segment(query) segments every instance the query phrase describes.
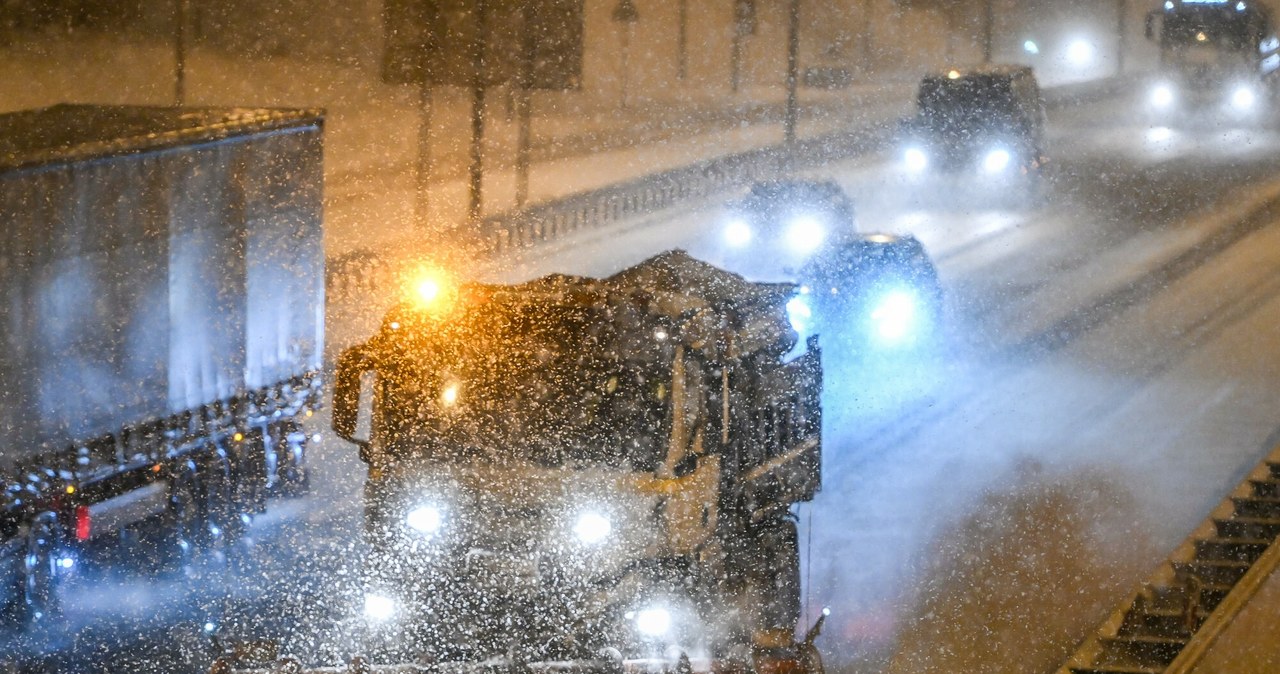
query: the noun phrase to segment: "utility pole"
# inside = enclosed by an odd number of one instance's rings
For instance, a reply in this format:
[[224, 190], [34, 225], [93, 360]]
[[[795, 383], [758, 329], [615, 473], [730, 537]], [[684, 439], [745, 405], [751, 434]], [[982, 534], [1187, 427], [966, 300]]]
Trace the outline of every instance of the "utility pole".
[[677, 79], [681, 81], [685, 80], [687, 76], [687, 54], [688, 42], [687, 38], [688, 10], [688, 0], [679, 0], [678, 7], [677, 59]]
[[530, 3], [523, 3], [521, 11], [521, 22], [519, 42], [518, 69], [515, 85], [515, 103], [517, 122], [517, 143], [515, 163], [516, 175], [516, 205], [519, 209], [526, 204], [528, 197], [530, 162], [532, 74], [534, 37], [531, 33]]
[[743, 43], [746, 37], [754, 33], [756, 20], [755, 9], [755, 0], [734, 0], [734, 23], [731, 43], [730, 64], [730, 78], [731, 92], [735, 94], [739, 92], [741, 84], [741, 67], [743, 47]]
[[1125, 0], [1117, 0], [1118, 9], [1117, 28], [1116, 74], [1123, 74], [1125, 70], [1125, 53], [1127, 45], [1127, 4]]
[[473, 225], [478, 224], [482, 215], [483, 203], [483, 162], [484, 106], [487, 83], [486, 62], [486, 49], [488, 38], [487, 0], [475, 0], [476, 34], [472, 45], [471, 118], [471, 134], [470, 151], [468, 220]]
[[730, 76], [731, 92], [738, 93], [740, 88], [741, 74], [741, 61], [742, 41], [743, 37], [736, 28], [732, 37], [731, 45], [730, 68]]
[[418, 87], [418, 100], [419, 120], [417, 140], [417, 154], [415, 180], [415, 219], [419, 227], [426, 230], [430, 222], [429, 203], [430, 184], [432, 169], [431, 148], [430, 139], [431, 135], [433, 106], [431, 74], [425, 56], [421, 56], [423, 60]]
[[983, 0], [983, 32], [982, 55], [984, 64], [991, 64], [993, 55], [994, 8], [993, 7], [994, 0]]
[[639, 18], [638, 11], [635, 6], [633, 0], [619, 0], [612, 13], [612, 20], [617, 23], [621, 31], [620, 40], [620, 70], [620, 107], [624, 109], [628, 108], [629, 64], [630, 40], [635, 25]]
[[861, 48], [861, 64], [864, 75], [870, 73], [872, 66], [874, 25], [873, 20], [874, 0], [864, 0], [863, 5], [862, 17]]
[[789, 16], [787, 41], [786, 104], [784, 122], [784, 138], [786, 143], [793, 143], [796, 139], [796, 131], [798, 112], [798, 98], [797, 94], [799, 61], [799, 0], [789, 0], [788, 12]]
[[175, 8], [174, 53], [175, 57], [174, 68], [174, 87], [173, 106], [178, 107], [184, 106], [186, 98], [187, 20], [189, 5], [189, 0], [174, 0]]

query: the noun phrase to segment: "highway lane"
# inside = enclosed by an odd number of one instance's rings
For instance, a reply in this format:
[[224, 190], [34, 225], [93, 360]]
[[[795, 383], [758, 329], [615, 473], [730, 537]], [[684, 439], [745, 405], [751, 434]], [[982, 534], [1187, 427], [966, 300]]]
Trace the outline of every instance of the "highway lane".
[[995, 671], [1046, 671], [1174, 546], [1273, 441], [1277, 424], [1270, 359], [1274, 349], [1274, 234], [1274, 133], [1226, 131], [1181, 138], [1190, 148], [1178, 154], [1151, 144], [1147, 130], [1105, 110], [1087, 112], [1078, 128], [1110, 116], [1120, 127], [1058, 137], [1075, 144], [1062, 158], [1051, 206], [995, 237], [948, 258], [949, 235], [933, 239], [951, 295], [954, 342], [944, 369], [929, 378], [904, 413], [880, 420], [855, 409], [827, 440], [844, 445], [852, 460], [833, 466], [823, 498], [812, 507], [815, 556], [813, 594], [850, 611], [833, 651], [862, 653], [874, 663], [892, 662], [894, 671], [955, 671], [980, 664]]
[[[937, 653], [966, 653], [981, 662], [1049, 662], [1075, 640], [1175, 543], [1263, 451], [1280, 418], [1273, 406], [1277, 379], [1268, 358], [1275, 346], [1278, 235], [1266, 197], [1276, 191], [1274, 154], [1280, 143], [1271, 131], [1154, 134], [1125, 116], [1125, 102], [1113, 101], [1069, 110], [1053, 119], [1054, 181], [1043, 207], [1009, 211], [948, 191], [912, 188], [890, 155], [858, 158], [814, 172], [841, 181], [858, 199], [861, 228], [917, 233], [938, 259], [948, 296], [948, 344], [935, 357], [871, 370], [852, 366], [838, 348], [827, 349], [826, 488], [816, 503], [800, 509], [809, 604], [836, 608], [823, 648], [837, 668], [900, 669], [953, 665]], [[253, 527], [254, 544], [236, 572], [224, 573], [216, 562], [203, 578], [157, 584], [124, 577], [90, 606], [70, 610], [72, 629], [45, 638], [7, 636], [0, 644], [26, 654], [23, 670], [195, 671], [204, 656], [202, 630], [207, 621], [228, 634], [280, 637], [291, 651], [334, 661], [359, 648], [353, 573], [359, 560], [357, 495], [362, 469], [352, 450], [330, 437], [315, 457], [316, 493], [277, 507]], [[488, 280], [516, 280], [551, 271], [604, 274], [675, 245], [712, 261], [728, 260], [712, 209], [660, 215], [620, 231], [585, 233], [512, 259], [468, 262], [467, 270]], [[389, 288], [376, 297], [331, 297], [330, 347], [351, 343], [372, 328]], [[741, 270], [758, 278], [782, 278], [790, 261], [763, 257]]]

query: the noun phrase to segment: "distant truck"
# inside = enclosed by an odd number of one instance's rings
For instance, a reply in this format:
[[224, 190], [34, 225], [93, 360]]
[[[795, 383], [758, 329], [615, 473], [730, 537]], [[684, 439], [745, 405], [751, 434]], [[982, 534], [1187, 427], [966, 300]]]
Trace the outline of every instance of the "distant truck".
[[[673, 250], [604, 279], [554, 275], [515, 285], [456, 284], [428, 277], [416, 284], [416, 294], [389, 312], [372, 339], [342, 353], [335, 376], [333, 419], [336, 434], [357, 443], [369, 469], [365, 490], [367, 552], [363, 606], [375, 653], [405, 662], [548, 662], [575, 672], [620, 671], [625, 662], [665, 663], [676, 670], [684, 653], [698, 671], [819, 672], [812, 636], [795, 641], [801, 615], [799, 549], [792, 505], [812, 499], [821, 482], [821, 365], [816, 336], [798, 358], [786, 359], [798, 342], [785, 310], [795, 285], [753, 283]], [[372, 418], [371, 435], [358, 432], [360, 418]], [[372, 382], [372, 407], [361, 394]]]
[[302, 423], [320, 403], [324, 284], [322, 228], [322, 116], [318, 111], [62, 105], [0, 115], [0, 612], [26, 623], [48, 618], [58, 611], [57, 583], [109, 539], [142, 540], [159, 566], [188, 562], [201, 548], [233, 540], [252, 513], [263, 511], [268, 495], [298, 493], [308, 486], [304, 455], [309, 440]]
[[1160, 54], [1158, 74], [1147, 94], [1147, 108], [1156, 120], [1170, 123], [1185, 121], [1188, 115], [1202, 114], [1212, 121], [1253, 118], [1269, 100], [1275, 76], [1280, 67], [1280, 42], [1268, 10], [1260, 0], [1166, 0], [1160, 8], [1152, 11], [1147, 17], [1146, 36], [1158, 45]]

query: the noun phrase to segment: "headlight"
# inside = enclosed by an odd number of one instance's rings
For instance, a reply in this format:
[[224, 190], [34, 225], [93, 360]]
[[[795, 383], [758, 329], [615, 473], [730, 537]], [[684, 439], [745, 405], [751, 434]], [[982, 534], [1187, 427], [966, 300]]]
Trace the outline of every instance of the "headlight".
[[749, 223], [744, 219], [739, 218], [730, 221], [726, 226], [724, 230], [724, 234], [725, 240], [730, 246], [739, 248], [748, 245], [753, 237], [753, 233]]
[[807, 300], [803, 297], [793, 297], [786, 303], [786, 309], [791, 327], [797, 332], [802, 334], [806, 334], [811, 323], [812, 317], [812, 311]]
[[1167, 127], [1151, 127], [1146, 133], [1146, 141], [1153, 143], [1162, 143], [1169, 140], [1173, 137], [1173, 130]]
[[811, 215], [802, 215], [794, 218], [790, 221], [787, 233], [787, 240], [790, 247], [797, 253], [808, 253], [818, 248], [826, 237], [825, 227], [819, 218]]
[[1091, 64], [1093, 60], [1095, 52], [1094, 44], [1084, 39], [1077, 39], [1068, 44], [1067, 50], [1067, 56], [1071, 63], [1078, 66], [1086, 66]]
[[878, 337], [889, 342], [895, 342], [909, 335], [916, 322], [917, 300], [914, 294], [908, 291], [898, 290], [887, 294], [876, 304], [871, 312], [870, 317]]
[[913, 172], [920, 172], [926, 169], [928, 165], [928, 156], [919, 148], [913, 147], [904, 150], [904, 161], [907, 169]]
[[666, 608], [660, 607], [649, 607], [636, 612], [634, 619], [638, 631], [643, 635], [649, 637], [662, 637], [670, 630], [672, 621], [670, 612]]
[[443, 517], [440, 509], [434, 506], [420, 506], [409, 511], [404, 521], [408, 527], [421, 534], [428, 535], [436, 533], [442, 525]]
[[612, 525], [609, 518], [596, 512], [586, 512], [578, 516], [573, 528], [574, 534], [581, 543], [592, 545], [602, 542], [609, 536], [612, 530]]
[[1231, 95], [1231, 103], [1234, 108], [1241, 111], [1247, 111], [1252, 109], [1256, 101], [1256, 95], [1252, 87], [1245, 85], [1240, 85], [1235, 88]]
[[1174, 101], [1174, 91], [1172, 86], [1166, 83], [1156, 85], [1151, 91], [1150, 96], [1150, 101], [1155, 107], [1163, 109], [1169, 107]]
[[441, 406], [446, 408], [455, 406], [459, 401], [461, 394], [460, 384], [456, 383], [450, 383], [442, 387], [440, 394], [440, 402]]
[[373, 622], [383, 622], [392, 618], [396, 611], [396, 601], [392, 598], [385, 595], [369, 593], [364, 596], [364, 614], [367, 619]]
[[1011, 160], [1011, 156], [1009, 152], [1001, 147], [988, 152], [985, 156], [983, 162], [983, 168], [988, 173], [999, 173], [1004, 171], [1009, 165]]

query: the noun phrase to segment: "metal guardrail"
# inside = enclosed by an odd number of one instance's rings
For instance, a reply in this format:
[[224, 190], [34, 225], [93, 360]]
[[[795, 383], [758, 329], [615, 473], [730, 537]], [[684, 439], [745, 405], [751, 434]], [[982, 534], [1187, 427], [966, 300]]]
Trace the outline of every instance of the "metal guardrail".
[[628, 218], [723, 193], [738, 187], [847, 156], [888, 139], [896, 125], [897, 119], [873, 124], [861, 129], [802, 140], [790, 146], [774, 146], [723, 156], [596, 190], [537, 205], [525, 210], [486, 218], [478, 230], [477, 250], [500, 254], [514, 248], [533, 246], [580, 230], [601, 228]]
[[1189, 674], [1194, 671], [1218, 640], [1240, 614], [1244, 608], [1262, 588], [1280, 565], [1280, 546], [1272, 544], [1232, 589], [1166, 670], [1164, 674]]
[[[579, 231], [603, 228], [629, 218], [724, 193], [740, 186], [851, 155], [890, 138], [899, 121], [895, 118], [857, 129], [805, 139], [788, 146], [771, 146], [710, 159], [614, 185], [538, 204], [523, 210], [489, 216], [461, 242], [465, 248], [479, 254], [500, 254], [514, 249], [533, 247]], [[327, 284], [330, 292], [349, 293], [385, 287], [396, 278], [395, 262], [371, 250], [362, 249], [329, 259], [327, 267]]]
[[[752, 183], [873, 150], [891, 140], [902, 120], [894, 117], [871, 122], [858, 128], [800, 140], [790, 145], [778, 145], [722, 156], [613, 185], [541, 203], [522, 210], [490, 216], [461, 241], [468, 249], [480, 254], [501, 254], [511, 250], [532, 247], [578, 232], [606, 227], [633, 217], [728, 192]], [[349, 293], [384, 287], [396, 277], [395, 262], [369, 250], [358, 250], [328, 260], [328, 285], [330, 292]], [[1132, 85], [1132, 76], [1064, 85], [1045, 90], [1046, 105], [1055, 108], [1088, 102], [1117, 94]]]
[[[1280, 446], [1275, 446], [1244, 478], [1176, 549], [1152, 571], [1140, 588], [1130, 592], [1109, 616], [1077, 645], [1055, 674], [1073, 674], [1073, 669], [1089, 670], [1103, 650], [1102, 640], [1119, 635], [1128, 613], [1141, 597], [1156, 589], [1166, 589], [1182, 585], [1186, 580], [1180, 577], [1174, 565], [1194, 561], [1197, 541], [1209, 540], [1216, 536], [1215, 519], [1231, 519], [1235, 513], [1234, 498], [1250, 496], [1250, 482], [1270, 477], [1269, 463], [1280, 463]], [[1189, 640], [1172, 662], [1163, 670], [1163, 674], [1186, 674], [1191, 672], [1280, 563], [1280, 547], [1273, 542], [1262, 556], [1254, 562], [1245, 576], [1235, 583], [1227, 595], [1192, 633]]]

